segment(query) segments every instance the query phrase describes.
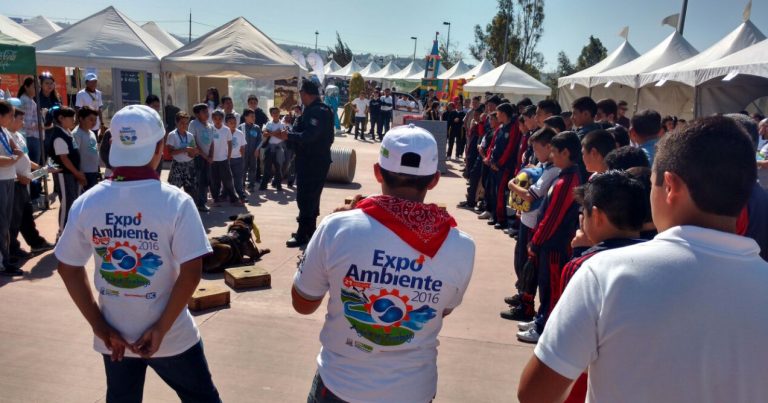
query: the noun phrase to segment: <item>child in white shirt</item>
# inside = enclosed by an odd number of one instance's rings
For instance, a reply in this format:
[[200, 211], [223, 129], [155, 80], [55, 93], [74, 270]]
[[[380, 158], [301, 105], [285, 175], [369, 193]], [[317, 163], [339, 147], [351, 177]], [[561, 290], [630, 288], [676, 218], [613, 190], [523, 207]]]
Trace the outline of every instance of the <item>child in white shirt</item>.
[[[220, 205], [222, 197], [228, 198], [233, 205], [243, 206], [243, 202], [238, 199], [235, 192], [231, 169], [229, 163], [232, 150], [232, 133], [229, 128], [223, 126], [224, 114], [220, 109], [213, 112], [214, 131], [213, 150], [213, 161], [211, 165], [211, 191], [215, 205]], [[220, 193], [223, 186], [223, 194]]]
[[227, 114], [225, 117], [225, 123], [231, 134], [231, 150], [229, 162], [233, 178], [235, 191], [241, 203], [245, 203], [246, 197], [244, 189], [244, 164], [242, 156], [245, 154], [246, 140], [244, 133], [237, 129], [237, 116], [234, 114]]
[[272, 120], [265, 125], [263, 147], [265, 149], [264, 158], [264, 172], [259, 190], [266, 190], [270, 180], [274, 175], [273, 186], [277, 191], [282, 191], [282, 167], [285, 160], [285, 151], [283, 141], [272, 134], [287, 130], [287, 126], [280, 122], [280, 110], [276, 107], [271, 107], [270, 112]]

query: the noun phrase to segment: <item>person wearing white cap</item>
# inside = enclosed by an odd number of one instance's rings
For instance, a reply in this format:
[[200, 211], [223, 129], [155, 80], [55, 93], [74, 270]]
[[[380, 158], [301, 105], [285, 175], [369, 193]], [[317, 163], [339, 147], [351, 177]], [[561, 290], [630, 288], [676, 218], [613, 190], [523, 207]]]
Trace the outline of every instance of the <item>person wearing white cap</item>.
[[313, 403], [336, 402], [429, 402], [435, 397], [437, 384], [437, 338], [445, 316], [460, 304], [473, 270], [475, 250], [474, 241], [466, 234], [458, 230], [454, 219], [435, 205], [424, 203], [425, 195], [438, 184], [440, 175], [437, 170], [438, 150], [433, 136], [425, 130], [411, 125], [393, 128], [383, 138], [378, 163], [374, 165], [374, 172], [384, 194], [365, 198], [356, 195], [353, 204], [325, 218], [308, 245], [295, 277], [292, 292], [293, 307], [300, 314], [311, 314], [319, 307], [325, 294], [329, 294], [328, 310], [320, 338], [322, 348], [317, 359], [318, 367], [307, 401]]
[[98, 81], [98, 76], [94, 73], [87, 73], [85, 77], [86, 86], [76, 94], [75, 106], [77, 110], [85, 106], [87, 106], [98, 112], [98, 118], [93, 130], [98, 134], [104, 129], [102, 122], [104, 122], [102, 112], [103, 103], [101, 91], [97, 89]]
[[[191, 197], [174, 186], [160, 182], [155, 169], [162, 157], [165, 132], [161, 117], [152, 109], [143, 105], [130, 105], [117, 112], [111, 120], [110, 131], [114, 135], [108, 159], [114, 168], [111, 180], [102, 181], [76, 200], [71, 209], [69, 221], [55, 249], [59, 272], [72, 299], [93, 330], [95, 350], [103, 355], [107, 384], [107, 401], [141, 401], [146, 370], [149, 365], [176, 392], [182, 401], [221, 402], [209, 371], [198, 329], [187, 308], [187, 303], [201, 279], [202, 256], [212, 252], [202, 222]], [[99, 292], [99, 302], [95, 301], [84, 266], [93, 256], [95, 263], [94, 285]]]

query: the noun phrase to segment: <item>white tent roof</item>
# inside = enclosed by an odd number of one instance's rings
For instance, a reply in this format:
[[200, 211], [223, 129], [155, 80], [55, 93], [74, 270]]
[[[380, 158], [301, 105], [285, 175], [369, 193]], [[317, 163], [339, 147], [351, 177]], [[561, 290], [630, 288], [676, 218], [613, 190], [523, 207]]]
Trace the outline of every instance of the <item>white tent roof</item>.
[[422, 76], [416, 80], [423, 78], [424, 68], [420, 65], [414, 60], [401, 70], [391, 75], [381, 78], [388, 80], [396, 80], [415, 81], [411, 77], [415, 75], [420, 75]]
[[453, 78], [454, 79], [461, 79], [470, 80], [483, 75], [489, 72], [495, 68], [487, 59], [483, 59], [480, 63], [468, 71]]
[[594, 76], [590, 83], [591, 86], [613, 82], [635, 88], [637, 88], [638, 79], [638, 75], [656, 70], [658, 69], [689, 58], [699, 53], [695, 48], [676, 31], [671, 34], [655, 47], [641, 56], [627, 63]]
[[625, 40], [619, 47], [609, 54], [603, 60], [592, 66], [568, 76], [564, 77], [558, 79], [558, 87], [563, 87], [568, 85], [577, 84], [589, 88], [590, 78], [595, 75], [625, 64], [639, 57], [639, 53], [635, 50], [629, 42]]
[[324, 74], [327, 75], [340, 69], [342, 68], [335, 62], [335, 60], [330, 60], [329, 62], [325, 64], [324, 69]]
[[353, 59], [352, 61], [342, 68], [328, 74], [329, 77], [344, 78], [350, 78], [353, 74], [362, 70], [362, 67]]
[[266, 35], [244, 18], [238, 17], [171, 53], [162, 60], [163, 71], [184, 72], [188, 74], [231, 77], [249, 77], [255, 79], [269, 79], [297, 77], [301, 75], [301, 68], [293, 58]]
[[122, 13], [111, 6], [35, 43], [38, 65], [57, 66], [108, 68], [115, 67], [158, 72], [161, 58], [171, 51]]
[[766, 38], [765, 36], [751, 21], [747, 20], [719, 41], [707, 49], [696, 55], [690, 58], [657, 70], [647, 74], [642, 74], [639, 81], [640, 87], [661, 80], [677, 81], [692, 86], [702, 83], [696, 80], [696, 74], [695, 70], [703, 67], [717, 60], [746, 48]]
[[709, 64], [696, 72], [697, 81], [701, 83], [708, 81], [715, 78], [725, 76], [731, 74], [758, 76], [764, 78], [768, 78], [768, 39], [767, 39]]
[[489, 92], [522, 95], [540, 95], [545, 96], [551, 94], [551, 88], [540, 82], [509, 62], [505, 64], [496, 68], [464, 85], [464, 90], [471, 93]]
[[140, 27], [143, 29], [171, 50], [175, 50], [183, 46], [183, 43], [171, 35], [153, 21], [149, 21]]
[[39, 40], [41, 37], [37, 34], [31, 31], [25, 27], [17, 23], [6, 16], [0, 15], [0, 32], [24, 43], [31, 44]]
[[373, 61], [370, 63], [364, 68], [360, 71], [360, 73], [362, 77], [367, 79], [368, 78], [373, 74], [381, 70], [381, 67]]
[[375, 73], [372, 74], [365, 78], [377, 80], [386, 79], [386, 77], [393, 75], [400, 71], [400, 69], [393, 61], [389, 61], [385, 66]]
[[43, 16], [38, 16], [31, 19], [24, 21], [21, 25], [26, 28], [33, 32], [42, 38], [59, 31], [63, 28], [47, 18]]
[[[423, 70], [419, 72], [414, 73], [406, 78], [407, 81], [419, 81], [424, 78], [425, 78], [425, 71]], [[436, 76], [438, 76], [445, 73], [446, 71], [445, 67], [441, 64], [440, 63]]]
[[445, 80], [446, 79], [452, 79], [463, 74], [467, 73], [470, 69], [462, 60], [458, 60], [460, 61], [443, 73], [436, 78]]

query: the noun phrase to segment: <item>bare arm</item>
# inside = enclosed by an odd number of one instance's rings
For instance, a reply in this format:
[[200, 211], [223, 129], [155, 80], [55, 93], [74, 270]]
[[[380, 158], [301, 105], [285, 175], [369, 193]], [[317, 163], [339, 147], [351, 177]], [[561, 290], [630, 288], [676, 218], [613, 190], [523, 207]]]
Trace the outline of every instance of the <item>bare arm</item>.
[[527, 189], [521, 187], [512, 181], [509, 181], [508, 186], [508, 188], [524, 200], [529, 202], [533, 200], [533, 198], [530, 194]]
[[563, 401], [566, 393], [573, 382], [574, 381], [562, 376], [542, 362], [534, 355], [530, 360], [523, 371], [518, 389], [518, 398], [521, 403], [532, 402], [538, 403], [559, 402]]
[[309, 299], [297, 290], [293, 285], [291, 294], [292, 298], [292, 304], [294, 309], [299, 313], [303, 315], [308, 315], [314, 313], [318, 309], [322, 302], [323, 298], [317, 299]]

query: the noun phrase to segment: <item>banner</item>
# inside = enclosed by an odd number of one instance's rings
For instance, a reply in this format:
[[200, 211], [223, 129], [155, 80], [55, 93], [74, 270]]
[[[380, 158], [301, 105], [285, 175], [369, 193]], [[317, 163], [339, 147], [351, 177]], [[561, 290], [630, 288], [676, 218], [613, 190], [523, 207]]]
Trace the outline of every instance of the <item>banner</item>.
[[292, 107], [299, 104], [298, 93], [298, 78], [294, 78], [289, 80], [276, 80], [274, 83], [274, 105], [284, 112], [290, 112]]

